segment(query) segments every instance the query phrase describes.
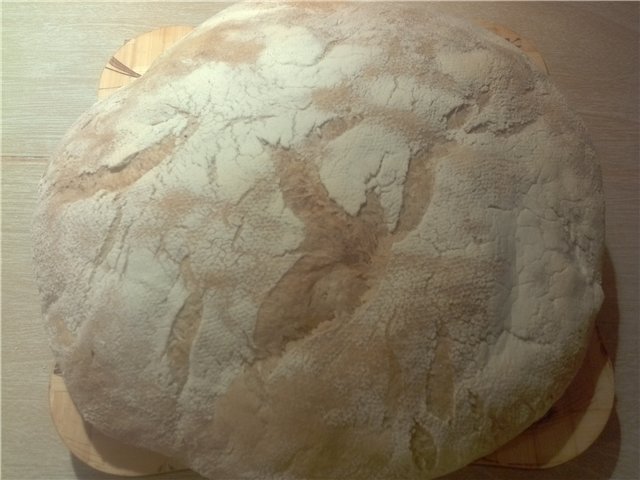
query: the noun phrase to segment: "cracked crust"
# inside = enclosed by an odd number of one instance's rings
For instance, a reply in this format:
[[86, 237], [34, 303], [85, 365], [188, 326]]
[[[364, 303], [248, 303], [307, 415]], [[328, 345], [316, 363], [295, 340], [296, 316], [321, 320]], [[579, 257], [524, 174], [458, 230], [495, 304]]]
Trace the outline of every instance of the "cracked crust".
[[435, 478], [489, 453], [542, 416], [567, 385], [580, 362], [602, 297], [599, 272], [603, 238], [603, 205], [599, 169], [583, 127], [556, 90], [518, 50], [475, 26], [437, 14], [437, 5], [304, 2], [295, 4], [238, 4], [216, 15], [171, 49], [140, 79], [90, 109], [65, 136], [42, 181], [34, 226], [36, 271], [51, 343], [73, 399], [85, 419], [110, 436], [176, 457], [209, 478]]

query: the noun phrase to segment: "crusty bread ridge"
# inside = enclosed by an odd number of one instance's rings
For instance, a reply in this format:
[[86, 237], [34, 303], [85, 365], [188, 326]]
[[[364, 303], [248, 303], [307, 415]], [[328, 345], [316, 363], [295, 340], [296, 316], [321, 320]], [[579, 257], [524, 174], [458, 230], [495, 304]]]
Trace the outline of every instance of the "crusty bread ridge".
[[600, 171], [584, 127], [557, 90], [515, 47], [468, 23], [438, 14], [436, 5], [313, 3], [236, 4], [210, 19], [163, 55], [142, 78], [89, 109], [62, 140], [41, 182], [34, 228], [36, 272], [52, 346], [73, 399], [85, 419], [110, 436], [176, 457], [209, 478], [433, 478], [457, 469], [503, 444], [544, 414], [570, 381], [583, 356], [602, 297], [599, 272], [603, 245], [604, 216]]

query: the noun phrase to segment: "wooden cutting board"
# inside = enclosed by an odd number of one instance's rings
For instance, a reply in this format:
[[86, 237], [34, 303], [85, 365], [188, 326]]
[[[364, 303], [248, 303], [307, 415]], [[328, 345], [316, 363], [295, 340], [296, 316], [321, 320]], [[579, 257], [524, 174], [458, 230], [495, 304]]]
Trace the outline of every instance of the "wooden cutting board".
[[[479, 464], [505, 467], [535, 469], [552, 467], [573, 459], [587, 449], [598, 437], [606, 425], [614, 404], [614, 383], [613, 368], [598, 334], [594, 331], [584, 362], [570, 386], [544, 417], [532, 425], [520, 435], [493, 453], [475, 462]], [[51, 377], [49, 393], [51, 415], [62, 440], [74, 456], [95, 469], [111, 474], [123, 476], [140, 476], [186, 469], [179, 462], [149, 451], [124, 444], [104, 435], [83, 420], [72, 402], [59, 371], [55, 367]], [[156, 57], [178, 40], [191, 31], [193, 27], [173, 26], [152, 31], [127, 42], [109, 61], [100, 79], [98, 97], [104, 98], [144, 74]], [[545, 62], [533, 44], [507, 28], [478, 19], [477, 23], [522, 49], [542, 72], [548, 73]]]

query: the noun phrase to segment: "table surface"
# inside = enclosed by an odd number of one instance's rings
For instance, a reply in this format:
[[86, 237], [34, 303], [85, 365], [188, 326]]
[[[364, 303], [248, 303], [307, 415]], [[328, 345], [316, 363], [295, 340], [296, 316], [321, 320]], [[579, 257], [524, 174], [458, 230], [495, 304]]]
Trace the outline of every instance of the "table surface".
[[[226, 5], [221, 3], [41, 2], [3, 3], [2, 120], [2, 478], [8, 480], [102, 479], [113, 478], [85, 467], [71, 457], [58, 438], [48, 413], [47, 388], [52, 359], [43, 328], [31, 260], [30, 218], [34, 208], [36, 187], [49, 153], [73, 121], [95, 101], [98, 78], [105, 63], [125, 40], [163, 25], [196, 25]], [[639, 388], [638, 383], [639, 265], [638, 261], [639, 67], [640, 3], [471, 3], [441, 3], [439, 9], [466, 17], [483, 18], [509, 27], [535, 43], [548, 64], [552, 78], [587, 124], [602, 165], [607, 207], [607, 253], [604, 265], [604, 287], [606, 299], [597, 321], [616, 368], [616, 410], [601, 437], [586, 453], [567, 464], [548, 471], [526, 471], [470, 466], [445, 478], [449, 480], [502, 479], [638, 479]], [[200, 478], [193, 474], [174, 474], [171, 479]]]

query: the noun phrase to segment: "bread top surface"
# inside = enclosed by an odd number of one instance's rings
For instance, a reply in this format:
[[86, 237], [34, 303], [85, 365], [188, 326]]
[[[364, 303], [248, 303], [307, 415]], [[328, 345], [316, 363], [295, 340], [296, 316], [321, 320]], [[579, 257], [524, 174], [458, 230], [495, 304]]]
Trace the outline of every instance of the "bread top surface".
[[570, 380], [583, 355], [602, 296], [599, 271], [603, 239], [603, 204], [599, 169], [583, 127], [553, 85], [517, 49], [482, 29], [437, 13], [436, 5], [321, 3], [238, 4], [213, 17], [162, 56], [142, 78], [92, 107], [67, 133], [42, 179], [34, 227], [36, 271], [51, 343], [70, 392], [84, 418], [110, 436], [182, 459], [192, 468], [207, 476], [294, 478], [432, 478], [462, 466], [505, 443], [546, 412]]

